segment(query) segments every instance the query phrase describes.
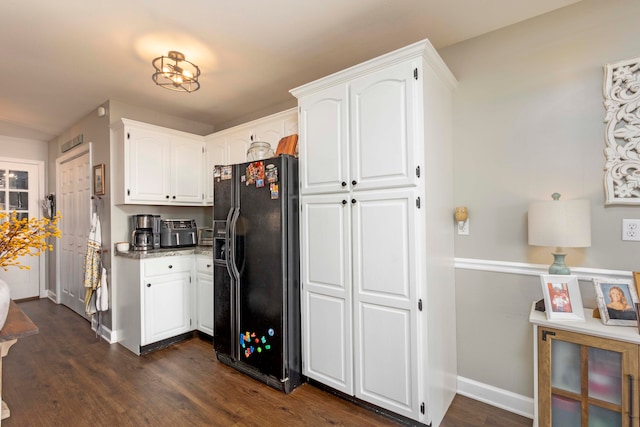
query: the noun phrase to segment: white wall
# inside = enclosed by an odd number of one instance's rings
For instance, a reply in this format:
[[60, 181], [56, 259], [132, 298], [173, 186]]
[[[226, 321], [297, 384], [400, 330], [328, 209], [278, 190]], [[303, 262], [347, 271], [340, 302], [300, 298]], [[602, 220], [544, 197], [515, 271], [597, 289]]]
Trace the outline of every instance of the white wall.
[[[455, 236], [456, 257], [486, 260], [549, 265], [552, 260], [549, 248], [530, 248], [527, 243], [527, 210], [529, 202], [550, 199], [551, 193], [560, 192], [565, 199], [586, 198], [590, 200], [592, 217], [592, 247], [569, 251], [567, 265], [626, 271], [640, 270], [640, 243], [621, 242], [621, 218], [640, 218], [640, 206], [605, 206], [603, 185], [604, 147], [603, 66], [607, 63], [640, 56], [640, 2], [633, 0], [585, 0], [574, 5], [441, 50], [440, 54], [460, 83], [454, 95], [454, 194], [456, 206], [465, 205], [470, 209], [470, 236]], [[542, 298], [539, 277], [499, 272], [482, 272], [458, 268], [456, 272], [458, 364], [459, 376], [527, 397], [533, 397], [532, 332], [527, 319], [532, 301]], [[581, 289], [587, 306], [593, 306], [592, 283], [582, 280]]]

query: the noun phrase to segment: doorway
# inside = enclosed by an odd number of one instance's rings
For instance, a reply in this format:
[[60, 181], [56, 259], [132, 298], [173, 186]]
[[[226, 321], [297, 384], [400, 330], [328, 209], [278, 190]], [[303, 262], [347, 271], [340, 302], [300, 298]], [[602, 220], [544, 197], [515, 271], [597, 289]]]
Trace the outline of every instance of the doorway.
[[[16, 211], [18, 219], [27, 218], [41, 218], [38, 201], [44, 199], [44, 162], [13, 159], [0, 158], [0, 211], [11, 213]], [[25, 270], [15, 267], [11, 267], [6, 271], [0, 269], [0, 278], [9, 284], [11, 298], [15, 300], [30, 298], [37, 298], [46, 296], [45, 285], [45, 256], [24, 256], [19, 260], [22, 265], [28, 266], [30, 270]]]
[[68, 307], [86, 319], [84, 298], [85, 292], [83, 285], [84, 273], [83, 267], [90, 227], [91, 207], [91, 159], [90, 146], [84, 146], [72, 151], [56, 161], [56, 186], [58, 210], [62, 217], [59, 226], [62, 233], [61, 241], [59, 245], [60, 250], [56, 251], [58, 278], [56, 289], [57, 301]]

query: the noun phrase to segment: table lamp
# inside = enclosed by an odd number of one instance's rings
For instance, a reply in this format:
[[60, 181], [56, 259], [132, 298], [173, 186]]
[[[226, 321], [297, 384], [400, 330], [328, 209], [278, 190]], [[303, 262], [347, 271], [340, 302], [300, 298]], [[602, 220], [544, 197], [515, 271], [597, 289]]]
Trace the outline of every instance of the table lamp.
[[555, 247], [555, 252], [551, 252], [555, 260], [549, 269], [549, 274], [571, 275], [570, 269], [565, 264], [565, 253], [563, 248], [574, 247], [589, 247], [591, 243], [590, 214], [589, 200], [560, 200], [560, 194], [554, 193], [551, 201], [544, 201], [531, 203], [528, 212], [528, 245]]

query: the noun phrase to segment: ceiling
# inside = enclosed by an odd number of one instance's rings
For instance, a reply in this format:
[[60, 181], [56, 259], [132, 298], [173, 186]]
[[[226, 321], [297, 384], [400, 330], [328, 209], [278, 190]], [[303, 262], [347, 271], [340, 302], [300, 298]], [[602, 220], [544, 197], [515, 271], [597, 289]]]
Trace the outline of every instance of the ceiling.
[[[30, 1], [4, 0], [0, 3], [0, 51], [5, 61], [0, 74], [0, 135], [48, 141], [62, 133], [105, 101], [110, 99], [211, 125], [219, 130], [244, 118], [251, 119], [284, 109], [283, 104], [296, 105], [288, 90], [303, 84], [425, 38], [438, 49], [571, 4], [580, 0], [324, 0], [320, 1], [282, 0], [184, 0], [180, 2], [161, 0], [34, 0]], [[190, 94], [166, 90], [153, 84], [151, 60], [166, 53], [176, 49], [201, 68], [201, 89]]]

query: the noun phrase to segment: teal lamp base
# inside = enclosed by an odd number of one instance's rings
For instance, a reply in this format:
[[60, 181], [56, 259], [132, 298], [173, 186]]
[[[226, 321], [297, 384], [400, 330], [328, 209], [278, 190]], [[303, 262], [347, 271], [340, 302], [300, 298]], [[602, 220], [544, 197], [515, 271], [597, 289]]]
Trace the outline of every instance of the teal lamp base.
[[564, 253], [551, 253], [554, 257], [554, 263], [550, 266], [549, 270], [549, 274], [560, 275], [571, 275], [570, 269], [566, 266], [565, 262], [565, 258], [566, 254]]

